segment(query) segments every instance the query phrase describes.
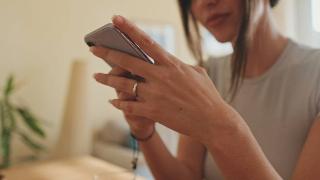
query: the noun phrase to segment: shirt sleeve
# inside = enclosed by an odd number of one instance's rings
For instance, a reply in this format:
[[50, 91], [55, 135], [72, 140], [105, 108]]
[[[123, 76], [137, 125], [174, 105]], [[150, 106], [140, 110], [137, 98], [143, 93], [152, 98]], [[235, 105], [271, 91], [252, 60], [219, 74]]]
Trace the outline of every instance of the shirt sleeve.
[[317, 97], [316, 102], [317, 100], [316, 104], [316, 108], [317, 112], [316, 111], [317, 114], [316, 119], [320, 120], [320, 77], [319, 79], [319, 83], [318, 87], [316, 91], [317, 91], [317, 94], [316, 99]]
[[[317, 82], [316, 97], [316, 112], [317, 110], [316, 114], [318, 115], [316, 117], [319, 121], [320, 119], [320, 73], [319, 73]], [[320, 69], [320, 64], [319, 66], [319, 71]], [[319, 59], [320, 61], [320, 56]]]
[[315, 59], [314, 67], [316, 68], [315, 72], [317, 72], [317, 75], [315, 83], [316, 83], [315, 95], [316, 101], [316, 119], [320, 121], [320, 50], [318, 50], [315, 56], [314, 61]]
[[320, 98], [318, 101], [318, 108], [317, 113], [318, 113], [316, 117], [319, 121], [320, 119]]

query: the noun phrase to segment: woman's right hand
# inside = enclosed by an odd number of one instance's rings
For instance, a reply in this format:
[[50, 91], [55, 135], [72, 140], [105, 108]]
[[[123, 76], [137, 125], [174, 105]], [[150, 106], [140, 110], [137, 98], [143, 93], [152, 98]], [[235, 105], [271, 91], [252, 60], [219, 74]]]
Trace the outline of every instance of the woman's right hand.
[[[155, 122], [149, 119], [142, 117], [130, 115], [125, 113], [124, 115], [127, 122], [128, 123], [131, 130], [131, 133], [135, 136], [140, 139], [144, 139], [148, 137], [152, 134], [154, 130]], [[96, 80], [97, 81], [102, 84], [108, 84], [113, 82], [106, 82], [106, 76], [111, 76], [109, 75], [115, 76], [119, 76], [125, 78], [128, 76], [128, 72], [123, 69], [119, 67], [113, 67], [111, 71], [108, 74], [98, 73], [94, 76]], [[117, 95], [119, 99], [126, 100], [130, 100], [134, 101], [136, 97], [133, 95], [122, 91], [118, 89], [116, 89]], [[125, 84], [122, 85], [125, 86]]]

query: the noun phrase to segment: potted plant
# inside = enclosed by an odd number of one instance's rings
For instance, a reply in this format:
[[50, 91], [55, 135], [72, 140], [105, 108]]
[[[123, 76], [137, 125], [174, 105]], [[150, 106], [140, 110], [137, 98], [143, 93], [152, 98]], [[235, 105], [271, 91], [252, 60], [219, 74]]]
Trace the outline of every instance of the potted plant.
[[[11, 164], [12, 148], [12, 144], [13, 136], [17, 136], [23, 143], [33, 150], [35, 154], [40, 152], [44, 150], [43, 146], [35, 141], [30, 135], [30, 132], [37, 136], [45, 139], [46, 135], [43, 129], [40, 125], [37, 119], [26, 107], [16, 104], [12, 102], [12, 97], [15, 87], [14, 77], [11, 74], [8, 78], [4, 86], [0, 96], [0, 153], [2, 158], [2, 162], [0, 162], [0, 169], [8, 168]], [[31, 157], [35, 157], [34, 155]]]

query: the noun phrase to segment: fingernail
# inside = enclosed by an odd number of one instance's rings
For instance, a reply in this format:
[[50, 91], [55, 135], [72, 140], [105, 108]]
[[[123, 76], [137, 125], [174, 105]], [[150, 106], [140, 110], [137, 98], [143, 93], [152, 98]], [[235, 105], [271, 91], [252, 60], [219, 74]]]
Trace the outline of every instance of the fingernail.
[[95, 54], [102, 54], [107, 52], [107, 48], [97, 47], [98, 46], [94, 47], [90, 47], [90, 51]]
[[122, 16], [118, 15], [114, 15], [112, 18], [112, 20], [114, 23], [121, 24], [123, 23], [124, 19]]
[[96, 80], [98, 77], [98, 73], [94, 73], [93, 76]]
[[92, 52], [97, 48], [93, 46], [92, 46], [88, 49]]
[[111, 19], [112, 21], [116, 19], [115, 18], [119, 15], [113, 15]]
[[109, 100], [109, 103], [112, 104], [115, 108], [120, 109], [119, 103], [117, 99], [116, 99]]
[[110, 104], [114, 106], [114, 107], [118, 109], [118, 108], [113, 99], [109, 99], [111, 100], [108, 100]]

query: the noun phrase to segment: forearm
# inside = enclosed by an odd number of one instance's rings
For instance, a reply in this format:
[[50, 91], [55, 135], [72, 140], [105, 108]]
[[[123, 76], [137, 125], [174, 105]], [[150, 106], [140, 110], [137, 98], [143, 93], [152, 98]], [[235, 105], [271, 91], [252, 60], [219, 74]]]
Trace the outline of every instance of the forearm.
[[192, 180], [196, 179], [194, 174], [182, 163], [175, 157], [171, 154], [165, 145], [157, 132], [155, 132], [155, 133], [152, 137], [152, 138], [145, 142], [139, 142], [139, 146], [144, 155], [145, 158], [152, 173], [157, 180], [170, 180], [172, 179], [177, 180], [181, 179], [185, 180], [192, 179]]
[[224, 125], [220, 126], [219, 125], [219, 129], [213, 127], [211, 137], [213, 137], [211, 141], [207, 143], [207, 147], [210, 152], [213, 156], [216, 162], [223, 174], [226, 179], [266, 179], [270, 180], [281, 179], [270, 163], [267, 159], [264, 154], [250, 130], [248, 126], [237, 112], [230, 108], [230, 110], [228, 110], [228, 114], [226, 114], [221, 118]]
[[319, 157], [320, 143], [319, 139], [320, 133], [320, 117], [319, 117], [313, 122], [315, 122], [311, 128], [301, 153], [297, 164], [295, 170], [291, 179], [294, 180], [315, 179], [319, 179], [320, 175], [320, 155]]

